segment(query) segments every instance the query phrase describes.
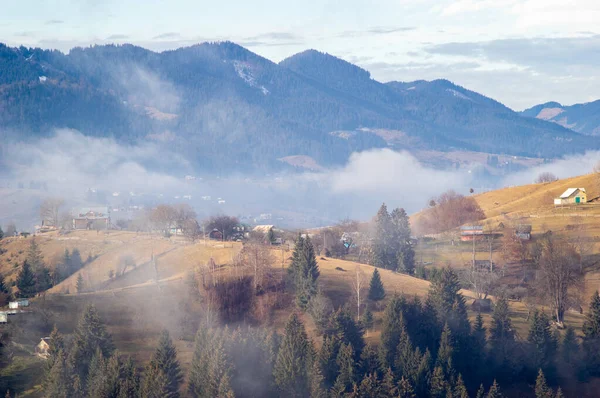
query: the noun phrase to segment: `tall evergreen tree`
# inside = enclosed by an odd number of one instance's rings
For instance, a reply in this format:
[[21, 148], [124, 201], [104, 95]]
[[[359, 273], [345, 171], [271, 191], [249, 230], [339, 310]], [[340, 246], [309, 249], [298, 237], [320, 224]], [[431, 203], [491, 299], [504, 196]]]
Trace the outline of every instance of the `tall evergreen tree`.
[[25, 260], [17, 277], [16, 284], [19, 291], [18, 293], [19, 297], [27, 298], [32, 297], [36, 294], [36, 283], [35, 276], [28, 262]]
[[446, 398], [447, 392], [450, 387], [448, 382], [445, 377], [444, 370], [439, 366], [435, 367], [431, 380], [429, 396], [432, 398]]
[[377, 302], [383, 300], [385, 297], [385, 290], [381, 278], [379, 271], [375, 269], [371, 278], [370, 283], [368, 295], [368, 299]]
[[87, 389], [87, 394], [90, 398], [95, 397], [103, 397], [108, 395], [108, 388], [107, 375], [106, 362], [101, 350], [98, 346], [90, 361], [85, 385]]
[[367, 375], [370, 374], [378, 374], [381, 369], [381, 364], [379, 358], [379, 354], [378, 350], [376, 346], [372, 344], [367, 344], [363, 351], [361, 355], [360, 364], [361, 374]]
[[492, 385], [489, 390], [486, 396], [486, 398], [502, 398], [502, 396], [499, 385], [497, 384], [496, 380], [494, 380]]
[[102, 357], [111, 357], [114, 348], [111, 335], [107, 331], [105, 326], [100, 318], [95, 306], [89, 305], [84, 311], [79, 321], [76, 329], [74, 335], [69, 356], [69, 364], [82, 381], [87, 380], [87, 376], [91, 359], [99, 348], [102, 353]]
[[566, 330], [562, 343], [561, 348], [561, 352], [562, 362], [568, 365], [579, 364], [580, 349], [579, 345], [575, 331], [573, 327], [569, 326]]
[[410, 382], [407, 378], [403, 377], [399, 380], [398, 387], [398, 397], [401, 398], [416, 398], [416, 396], [413, 388]]
[[589, 308], [583, 326], [583, 350], [585, 358], [586, 369], [588, 376], [600, 376], [600, 296], [597, 290], [590, 300]]
[[275, 382], [281, 393], [289, 397], [302, 397], [306, 395], [309, 390], [308, 369], [312, 348], [304, 327], [304, 326], [295, 313], [290, 316], [285, 328], [285, 333], [278, 354], [274, 369]]
[[324, 384], [324, 378], [319, 364], [316, 360], [311, 368], [310, 379], [310, 389], [309, 396], [312, 398], [327, 398], [327, 391]]
[[485, 398], [485, 390], [483, 384], [481, 384], [476, 394], [476, 398]]
[[318, 279], [320, 273], [317, 262], [314, 247], [309, 237], [304, 238], [299, 234], [292, 256], [292, 261], [288, 271], [292, 279], [296, 295], [296, 304], [303, 310], [307, 308], [312, 297], [317, 293]]
[[546, 314], [537, 310], [533, 314], [530, 324], [530, 328], [528, 336], [528, 341], [532, 348], [532, 360], [535, 368], [540, 368], [546, 371], [553, 371], [554, 361], [557, 347], [557, 343], [553, 336], [550, 326], [550, 321]]
[[499, 356], [500, 361], [504, 361], [506, 358], [513, 342], [514, 342], [514, 330], [513, 330], [509, 312], [508, 302], [505, 297], [500, 297], [494, 307], [490, 329], [490, 344], [495, 357]]
[[155, 362], [150, 362], [146, 367], [144, 374], [144, 378], [140, 389], [141, 397], [148, 398], [162, 398], [169, 395], [168, 386], [168, 381], [164, 372], [160, 370]]
[[52, 280], [51, 275], [49, 269], [44, 266], [42, 266], [37, 269], [35, 273], [36, 285], [36, 292], [44, 292], [52, 287]]
[[65, 348], [65, 344], [63, 336], [60, 333], [55, 325], [50, 335], [47, 343], [49, 347], [47, 352], [48, 354], [45, 365], [46, 373], [48, 376], [57, 359], [60, 352], [64, 352]]
[[54, 364], [47, 378], [47, 381], [45, 385], [45, 397], [52, 398], [68, 398], [73, 397], [72, 382], [71, 375], [69, 371], [69, 368], [66, 362], [64, 351], [59, 351]]
[[164, 374], [166, 383], [165, 386], [165, 398], [174, 398], [179, 397], [179, 388], [182, 382], [183, 378], [179, 362], [177, 358], [177, 352], [167, 330], [164, 330], [160, 335], [157, 348], [151, 360], [154, 367]]
[[360, 325], [356, 322], [354, 318], [347, 308], [341, 308], [332, 314], [330, 321], [331, 326], [327, 334], [333, 335], [342, 343], [350, 344], [353, 347], [355, 360], [358, 361], [364, 347], [363, 331]]
[[559, 387], [557, 390], [557, 392], [555, 398], [565, 398], [564, 394], [563, 393], [561, 388]]
[[69, 267], [70, 265], [70, 273], [68, 274], [72, 274], [78, 271], [82, 268], [84, 264], [79, 250], [77, 249], [79, 248], [74, 248], [71, 253]]
[[429, 386], [431, 378], [432, 362], [432, 358], [430, 353], [427, 349], [422, 356], [417, 351], [415, 354], [416, 361], [420, 356], [419, 365], [417, 371], [417, 375], [415, 383], [415, 389], [418, 397], [425, 396], [428, 392]]
[[337, 360], [341, 343], [339, 339], [335, 336], [324, 336], [322, 345], [318, 353], [317, 358], [319, 364], [324, 378], [325, 385], [327, 388], [331, 388], [337, 377], [339, 370]]
[[37, 272], [40, 268], [44, 267], [44, 262], [42, 253], [39, 247], [35, 238], [32, 238], [27, 252], [26, 260], [31, 267], [34, 272]]
[[396, 261], [397, 270], [404, 273], [411, 274], [414, 272], [414, 250], [410, 241], [411, 231], [409, 218], [405, 210], [401, 208], [398, 208], [393, 210], [390, 216], [392, 231], [392, 245]]
[[440, 340], [440, 344], [436, 361], [436, 367], [440, 367], [444, 372], [446, 379], [449, 383], [453, 383], [454, 372], [453, 367], [453, 361], [454, 352], [452, 334], [447, 323], [444, 327]]
[[341, 395], [346, 392], [350, 392], [354, 383], [357, 381], [356, 362], [354, 359], [354, 350], [351, 344], [342, 344], [338, 352], [337, 362], [339, 373], [333, 388], [337, 395]]
[[119, 392], [116, 398], [124, 398], [137, 397], [139, 396], [140, 382], [138, 374], [136, 368], [132, 359], [128, 357], [124, 362], [121, 367], [121, 374], [119, 382]]
[[469, 395], [465, 385], [461, 374], [459, 374], [453, 390], [453, 398], [469, 398]]
[[393, 367], [396, 356], [396, 352], [401, 334], [404, 327], [403, 310], [406, 305], [405, 298], [398, 296], [394, 296], [387, 305], [383, 316], [381, 336], [380, 353], [380, 360], [383, 367]]
[[374, 266], [390, 269], [396, 269], [396, 254], [394, 250], [392, 239], [393, 239], [393, 228], [390, 215], [384, 202], [381, 206], [374, 220], [374, 234], [373, 257], [372, 261]]
[[85, 288], [84, 280], [82, 275], [83, 274], [79, 273], [76, 282], [76, 287], [77, 293], [81, 293], [84, 292]]
[[388, 367], [385, 372], [383, 378], [381, 382], [381, 392], [384, 397], [393, 397], [397, 396], [398, 392], [399, 392], [395, 382], [395, 378], [392, 369]]
[[10, 289], [8, 285], [5, 282], [4, 276], [1, 273], [0, 275], [0, 294], [10, 295]]
[[536, 398], [554, 398], [553, 391], [548, 386], [542, 369], [539, 369], [538, 374], [536, 381], [535, 388], [535, 392]]

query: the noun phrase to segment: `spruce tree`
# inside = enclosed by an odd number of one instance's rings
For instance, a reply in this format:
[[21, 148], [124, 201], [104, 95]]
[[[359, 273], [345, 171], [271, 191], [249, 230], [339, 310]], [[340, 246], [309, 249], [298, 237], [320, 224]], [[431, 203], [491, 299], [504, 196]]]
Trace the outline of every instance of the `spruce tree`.
[[47, 343], [49, 347], [47, 352], [48, 354], [45, 365], [46, 375], [48, 375], [55, 363], [58, 358], [59, 352], [64, 352], [65, 348], [64, 338], [60, 333], [55, 324], [54, 327], [49, 337], [50, 337]]
[[370, 374], [377, 374], [381, 369], [381, 364], [379, 358], [379, 353], [377, 347], [372, 344], [367, 344], [363, 351], [361, 355], [360, 364], [361, 373], [365, 375]]
[[377, 302], [383, 300], [385, 297], [385, 290], [381, 278], [379, 271], [375, 269], [371, 278], [370, 283], [368, 295], [368, 299]]
[[5, 282], [4, 276], [1, 273], [0, 276], [0, 293], [8, 295], [10, 294], [10, 289], [8, 285]]
[[71, 375], [69, 371], [69, 368], [66, 362], [64, 351], [59, 351], [54, 364], [50, 372], [49, 372], [45, 386], [45, 397], [50, 398], [59, 398], [72, 397], [73, 395]]
[[497, 384], [496, 380], [494, 380], [492, 385], [489, 390], [486, 396], [486, 398], [502, 398], [502, 396], [499, 385]]
[[52, 280], [49, 269], [44, 266], [40, 266], [35, 273], [36, 283], [36, 292], [44, 292], [52, 287]]
[[179, 397], [179, 388], [182, 382], [183, 378], [179, 362], [177, 358], [177, 352], [167, 330], [164, 330], [160, 335], [157, 348], [151, 360], [154, 366], [165, 375], [165, 398], [174, 398]]
[[338, 366], [339, 372], [338, 376], [334, 384], [334, 390], [339, 394], [346, 392], [350, 392], [353, 384], [357, 381], [356, 378], [357, 374], [355, 367], [356, 367], [356, 363], [354, 359], [354, 350], [351, 344], [342, 344], [339, 350], [338, 356], [336, 361]]
[[409, 218], [405, 210], [401, 208], [398, 208], [393, 210], [390, 216], [392, 231], [391, 240], [397, 267], [397, 271], [409, 274], [412, 274], [414, 270], [414, 250], [410, 242], [411, 231]]
[[416, 376], [418, 363], [415, 359], [415, 352], [405, 327], [403, 327], [401, 333], [396, 351], [395, 368], [395, 373], [399, 376], [403, 376], [414, 383]]
[[589, 376], [600, 376], [600, 296], [597, 290], [590, 300], [589, 310], [586, 315], [582, 330], [583, 332], [583, 341], [582, 345], [585, 359], [585, 365], [586, 371]]
[[386, 397], [395, 397], [398, 393], [398, 389], [395, 382], [395, 378], [392, 369], [388, 367], [384, 374], [383, 378], [381, 382], [381, 387], [382, 395]]
[[431, 380], [430, 385], [430, 390], [429, 394], [431, 398], [446, 398], [447, 391], [450, 386], [449, 385], [445, 377], [444, 371], [442, 367], [438, 366], [434, 370]]
[[378, 397], [382, 396], [382, 389], [379, 381], [377, 378], [376, 374], [366, 374], [363, 378], [359, 386], [350, 396], [355, 396], [359, 398], [368, 397]]
[[34, 272], [37, 272], [40, 268], [44, 267], [44, 263], [43, 256], [41, 250], [38, 245], [35, 238], [32, 238], [27, 252], [26, 260]]
[[575, 331], [573, 327], [569, 326], [566, 330], [562, 343], [561, 348], [561, 355], [563, 363], [570, 365], [579, 363], [580, 348]]
[[393, 367], [396, 356], [396, 351], [402, 331], [404, 327], [403, 313], [406, 303], [404, 298], [398, 296], [394, 296], [387, 305], [383, 316], [381, 336], [380, 353], [380, 360], [383, 366], [388, 367]]
[[165, 373], [160, 370], [155, 362], [150, 362], [146, 367], [144, 374], [144, 378], [141, 387], [141, 396], [145, 398], [162, 398], [168, 396], [169, 392], [168, 389], [168, 382]]
[[117, 398], [139, 397], [140, 382], [135, 365], [131, 358], [126, 358], [121, 368], [121, 376], [119, 382], [119, 392]]
[[476, 398], [485, 398], [485, 390], [483, 384], [480, 384], [480, 386], [476, 394]]
[[324, 384], [324, 379], [319, 362], [315, 361], [311, 368], [310, 379], [310, 389], [309, 396], [312, 398], [327, 398], [327, 391]]
[[403, 376], [400, 380], [398, 384], [398, 397], [401, 398], [416, 398], [416, 396], [413, 388], [409, 380]]
[[317, 293], [318, 281], [317, 281], [320, 274], [316, 258], [314, 247], [309, 237], [304, 238], [299, 234], [292, 256], [292, 261], [288, 271], [292, 279], [294, 285], [296, 296], [296, 302], [297, 306], [305, 311], [312, 297]]
[[99, 347], [97, 347], [96, 351], [90, 360], [87, 377], [85, 385], [87, 389], [88, 396], [93, 397], [100, 397], [107, 396], [107, 375], [105, 359]]
[[530, 323], [530, 328], [528, 336], [528, 341], [532, 348], [533, 353], [532, 360], [535, 368], [540, 368], [550, 372], [552, 369], [556, 352], [556, 342], [553, 336], [550, 326], [550, 321], [545, 313], [535, 310]]
[[[415, 361], [419, 361], [417, 372], [417, 376], [415, 382], [415, 389], [418, 396], [424, 396], [428, 393], [429, 385], [432, 376], [431, 372], [432, 368], [432, 358], [429, 350], [426, 350], [424, 354], [421, 357], [418, 353], [418, 350], [415, 354]], [[419, 355], [421, 359], [418, 359]]]
[[189, 395], [195, 398], [211, 396], [211, 391], [209, 387], [210, 383], [207, 379], [209, 371], [210, 359], [210, 352], [214, 344], [212, 344], [212, 332], [203, 324], [201, 324], [196, 334], [194, 350], [188, 382], [188, 391]]
[[74, 371], [79, 377], [81, 381], [87, 380], [90, 362], [97, 350], [100, 349], [104, 358], [111, 356], [114, 349], [111, 335], [107, 331], [105, 326], [100, 318], [95, 305], [89, 305], [84, 311], [79, 321], [76, 329], [74, 335], [69, 356], [69, 364]]
[[27, 298], [32, 297], [36, 294], [36, 283], [35, 276], [28, 262], [25, 260], [17, 277], [16, 284], [19, 291], [18, 293], [19, 297]]
[[453, 390], [453, 398], [469, 398], [469, 395], [465, 385], [461, 374], [459, 374]]
[[505, 297], [500, 297], [494, 307], [490, 329], [490, 342], [493, 355], [498, 358], [500, 362], [504, 361], [507, 357], [509, 351], [514, 340], [514, 330], [513, 330], [508, 307], [508, 302]]
[[326, 387], [329, 388], [333, 386], [339, 372], [337, 361], [337, 357], [339, 353], [339, 349], [341, 344], [340, 340], [334, 336], [323, 336], [323, 342], [317, 356], [317, 359], [321, 369]]
[[276, 384], [281, 393], [290, 397], [302, 397], [306, 395], [309, 390], [309, 383], [307, 371], [312, 348], [304, 327], [297, 314], [293, 313], [290, 317], [285, 327], [285, 333], [278, 353], [273, 372]]
[[360, 325], [357, 323], [347, 307], [339, 309], [332, 314], [330, 321], [330, 329], [327, 334], [333, 335], [342, 343], [350, 344], [353, 347], [355, 360], [358, 361], [365, 345], [363, 335], [363, 331]]
[[393, 227], [391, 221], [391, 217], [388, 212], [387, 207], [384, 202], [381, 206], [374, 220], [374, 225], [375, 231], [374, 235], [373, 256], [373, 265], [388, 269], [396, 269], [396, 253], [393, 246]]
[[452, 382], [453, 368], [452, 369], [454, 351], [453, 346], [452, 334], [447, 323], [444, 327], [440, 340], [440, 344], [436, 361], [436, 367], [440, 367], [443, 369], [446, 379], [450, 382]]
[[85, 288], [84, 280], [82, 275], [83, 274], [79, 273], [76, 282], [76, 287], [77, 293], [81, 293], [84, 292]]
[[554, 395], [552, 390], [548, 386], [542, 369], [539, 369], [538, 374], [536, 381], [535, 388], [535, 392], [536, 398], [553, 398]]
[[373, 314], [368, 307], [363, 313], [361, 316], [360, 324], [361, 324], [362, 329], [368, 333], [368, 332], [373, 326], [374, 319]]
[[557, 392], [555, 398], [565, 398], [564, 394], [563, 393], [561, 388], [559, 387], [557, 390]]

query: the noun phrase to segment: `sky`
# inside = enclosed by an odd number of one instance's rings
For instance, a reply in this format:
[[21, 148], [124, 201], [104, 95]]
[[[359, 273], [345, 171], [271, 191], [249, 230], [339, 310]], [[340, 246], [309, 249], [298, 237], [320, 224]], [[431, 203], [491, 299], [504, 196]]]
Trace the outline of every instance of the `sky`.
[[209, 41], [231, 40], [275, 62], [301, 51], [311, 48], [326, 52], [358, 65], [369, 71], [374, 79], [384, 82], [444, 78], [498, 100], [517, 111], [552, 100], [567, 105], [600, 99], [600, 80], [597, 66], [600, 62], [600, 1], [594, 0], [307, 0], [300, 1], [276, 0], [235, 1], [175, 0], [20, 0], [3, 3], [3, 17], [0, 23], [0, 40], [7, 44], [59, 49], [66, 52], [73, 47], [112, 43], [131, 43], [158, 51]]

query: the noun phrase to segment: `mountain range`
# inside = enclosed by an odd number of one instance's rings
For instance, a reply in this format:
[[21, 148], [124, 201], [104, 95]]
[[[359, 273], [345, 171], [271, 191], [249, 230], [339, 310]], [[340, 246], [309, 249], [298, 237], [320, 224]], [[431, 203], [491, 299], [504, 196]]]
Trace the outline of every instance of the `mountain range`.
[[600, 136], [600, 100], [596, 101], [568, 106], [564, 106], [557, 102], [550, 102], [534, 106], [521, 112], [522, 115], [539, 119], [553, 122], [567, 128], [585, 135]]
[[67, 54], [58, 51], [0, 45], [0, 134], [4, 140], [32, 140], [50, 135], [57, 128], [72, 128], [90, 136], [111, 137], [123, 142], [157, 142], [166, 150], [189, 161], [195, 169], [221, 172], [278, 170], [289, 167], [282, 159], [309, 158], [304, 163], [327, 167], [344, 164], [353, 152], [388, 147], [399, 150], [460, 150], [548, 158], [600, 148], [600, 143], [582, 110], [561, 107], [568, 123], [552, 123], [553, 119], [538, 116], [545, 108], [516, 112], [496, 101], [445, 80], [383, 83], [374, 80], [366, 70], [328, 54], [309, 50], [275, 63], [231, 42], [201, 44], [159, 53], [131, 45], [107, 45], [73, 49]]

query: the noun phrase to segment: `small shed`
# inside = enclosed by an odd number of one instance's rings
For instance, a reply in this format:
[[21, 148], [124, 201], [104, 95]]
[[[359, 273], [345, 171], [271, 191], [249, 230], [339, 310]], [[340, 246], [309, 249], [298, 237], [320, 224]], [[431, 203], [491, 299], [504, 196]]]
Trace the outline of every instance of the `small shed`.
[[45, 358], [47, 358], [49, 354], [49, 351], [48, 353], [50, 347], [48, 341], [49, 343], [50, 338], [49, 337], [45, 337], [40, 339], [42, 340], [36, 345], [35, 350], [35, 354], [40, 357]]
[[8, 313], [6, 312], [0, 312], [0, 324], [4, 324], [8, 322]]
[[530, 240], [531, 238], [532, 226], [530, 225], [518, 225], [515, 229], [515, 235], [522, 240]]
[[587, 203], [587, 196], [585, 188], [569, 188], [558, 198], [554, 199], [554, 204], [559, 205], [582, 204]]

